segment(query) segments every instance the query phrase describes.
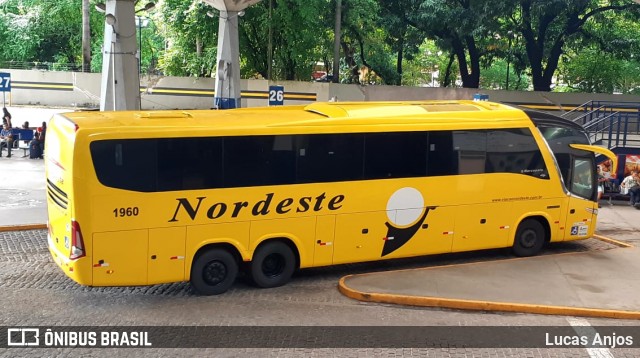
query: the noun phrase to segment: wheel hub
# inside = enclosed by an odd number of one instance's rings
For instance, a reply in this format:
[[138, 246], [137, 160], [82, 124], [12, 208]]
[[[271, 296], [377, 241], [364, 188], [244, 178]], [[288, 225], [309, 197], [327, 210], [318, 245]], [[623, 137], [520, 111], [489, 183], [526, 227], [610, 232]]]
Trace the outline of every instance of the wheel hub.
[[210, 261], [205, 267], [203, 271], [203, 279], [207, 284], [212, 285], [217, 285], [225, 279], [227, 275], [227, 268], [222, 262], [218, 261]]

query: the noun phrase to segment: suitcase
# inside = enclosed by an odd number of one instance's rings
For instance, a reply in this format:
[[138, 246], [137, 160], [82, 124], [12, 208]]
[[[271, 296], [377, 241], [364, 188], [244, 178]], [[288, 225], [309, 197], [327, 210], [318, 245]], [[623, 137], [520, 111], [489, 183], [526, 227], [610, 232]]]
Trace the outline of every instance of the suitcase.
[[42, 157], [42, 153], [41, 148], [39, 142], [35, 141], [30, 142], [29, 151], [29, 158], [32, 159], [37, 159]]

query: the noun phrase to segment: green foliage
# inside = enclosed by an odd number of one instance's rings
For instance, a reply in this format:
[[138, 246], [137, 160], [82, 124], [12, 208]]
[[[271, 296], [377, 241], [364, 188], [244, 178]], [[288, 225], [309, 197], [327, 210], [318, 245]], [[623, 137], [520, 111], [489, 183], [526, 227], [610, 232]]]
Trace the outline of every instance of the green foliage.
[[[187, 76], [210, 77], [215, 69], [216, 61], [217, 36], [218, 20], [217, 11], [200, 1], [180, 0], [165, 0], [156, 8], [159, 13], [157, 21], [163, 24], [163, 35], [168, 41], [169, 45], [167, 49], [159, 59], [158, 67], [167, 75], [178, 76]], [[212, 13], [214, 17], [209, 17], [206, 13]]]
[[640, 62], [633, 60], [629, 61], [611, 56], [611, 55], [603, 53], [596, 47], [581, 49], [579, 54], [573, 53], [567, 55], [563, 60], [560, 73], [563, 85], [557, 90], [567, 92], [608, 93], [631, 93], [635, 94], [640, 93]]
[[[639, 87], [640, 7], [631, 0], [476, 0], [468, 1], [430, 0], [342, 0], [340, 79], [342, 83], [385, 84], [423, 86], [457, 86], [506, 89], [507, 62], [509, 66], [509, 90], [524, 90], [532, 84], [536, 90], [549, 90], [552, 83], [559, 83], [554, 90], [636, 93]], [[239, 18], [241, 77], [246, 78], [267, 78], [272, 57], [272, 80], [309, 80], [314, 66], [319, 61], [325, 62], [325, 71], [332, 72], [336, 0], [263, 0], [247, 9], [245, 16]], [[143, 73], [159, 73], [178, 76], [213, 76], [216, 68], [218, 11], [201, 1], [187, 0], [158, 0], [154, 11], [143, 15], [152, 19], [148, 27], [142, 28], [141, 63]], [[5, 39], [0, 47], [0, 61], [66, 63], [81, 64], [81, 0], [0, 0], [0, 38]], [[92, 8], [99, 0], [91, 0], [91, 27], [92, 71], [101, 71], [104, 22], [104, 15]]]
[[[45, 62], [61, 64], [81, 63], [82, 23], [81, 0], [66, 0], [48, 1], [26, 0], [7, 0], [2, 5], [0, 12], [0, 36], [4, 39], [11, 39], [11, 41], [3, 41], [0, 51], [0, 61], [31, 62]], [[92, 32], [94, 36], [101, 36], [102, 32], [100, 16], [97, 12], [91, 15]], [[94, 44], [101, 40], [97, 38]]]
[[509, 67], [509, 84], [508, 89], [516, 91], [517, 90], [522, 91], [528, 89], [530, 82], [529, 77], [514, 70], [512, 64], [503, 59], [498, 59], [492, 62], [491, 66], [482, 69], [480, 81], [480, 88], [484, 89], [505, 90], [507, 89], [506, 83], [507, 81], [507, 67]]
[[269, 28], [272, 32], [271, 40], [272, 52], [272, 79], [295, 80], [309, 80], [314, 63], [322, 58], [323, 46], [328, 46], [329, 35], [328, 26], [324, 20], [328, 18], [327, 1], [281, 0], [271, 0], [271, 20], [269, 16], [270, 0], [264, 0], [259, 3], [246, 9], [245, 15], [240, 21], [240, 52], [245, 65], [244, 73], [251, 77], [260, 76], [264, 78], [268, 78], [269, 40]]

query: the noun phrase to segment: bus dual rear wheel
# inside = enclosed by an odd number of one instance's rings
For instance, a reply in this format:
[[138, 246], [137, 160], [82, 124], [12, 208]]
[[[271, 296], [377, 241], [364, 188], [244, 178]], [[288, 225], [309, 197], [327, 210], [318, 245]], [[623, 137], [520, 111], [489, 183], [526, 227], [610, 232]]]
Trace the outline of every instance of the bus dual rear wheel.
[[520, 223], [516, 232], [513, 247], [513, 251], [517, 256], [524, 257], [533, 256], [539, 253], [543, 247], [546, 241], [544, 227], [539, 221], [532, 219], [528, 219]]
[[282, 242], [276, 241], [269, 242], [261, 246], [256, 250], [249, 268], [250, 274], [253, 281], [258, 287], [265, 288], [269, 288], [281, 286], [287, 283], [290, 279], [296, 267], [296, 259], [294, 254], [289, 246]]
[[238, 274], [238, 264], [235, 258], [229, 251], [222, 249], [210, 249], [197, 256], [192, 266], [191, 273], [191, 284], [198, 293], [205, 295], [216, 295], [226, 292], [233, 284]]

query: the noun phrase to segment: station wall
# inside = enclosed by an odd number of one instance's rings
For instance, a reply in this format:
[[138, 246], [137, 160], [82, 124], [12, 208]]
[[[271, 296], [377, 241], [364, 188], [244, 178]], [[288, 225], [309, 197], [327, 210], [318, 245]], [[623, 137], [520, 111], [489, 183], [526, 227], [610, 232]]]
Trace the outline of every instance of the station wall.
[[[268, 105], [268, 90], [270, 85], [284, 85], [285, 94], [284, 105], [305, 104], [317, 101], [351, 101], [453, 99], [472, 99], [477, 89], [460, 89], [372, 85], [354, 85], [312, 82], [249, 80], [241, 80], [242, 107], [255, 107]], [[10, 94], [6, 94], [6, 100], [9, 105], [25, 105], [76, 108], [99, 108], [101, 73], [55, 72], [36, 70], [0, 70], [11, 74], [12, 90]], [[215, 80], [211, 78], [146, 76], [141, 79], [141, 101], [143, 109], [207, 109], [213, 106]], [[525, 105], [537, 109], [566, 111], [591, 100], [601, 100], [623, 102], [640, 102], [640, 96], [627, 95], [509, 91], [482, 90], [481, 92], [488, 95], [490, 100]]]

